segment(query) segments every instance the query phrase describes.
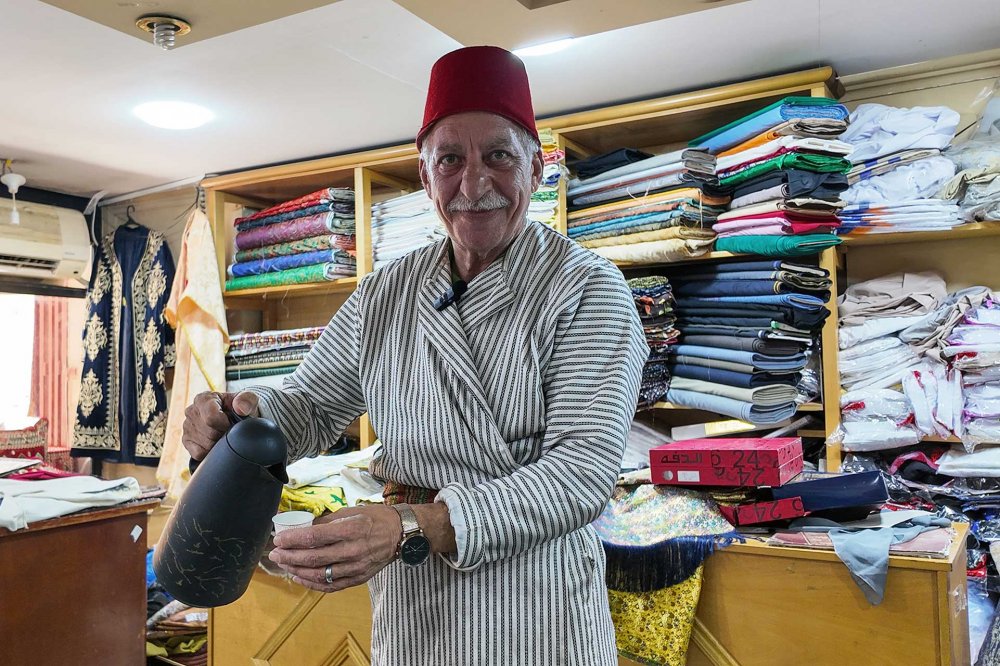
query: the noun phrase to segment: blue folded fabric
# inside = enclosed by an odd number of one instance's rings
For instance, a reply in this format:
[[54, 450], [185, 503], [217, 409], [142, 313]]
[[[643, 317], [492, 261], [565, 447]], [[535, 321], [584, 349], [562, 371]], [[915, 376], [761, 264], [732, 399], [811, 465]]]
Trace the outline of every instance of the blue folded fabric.
[[829, 271], [808, 265], [800, 264], [781, 259], [767, 259], [765, 260], [757, 260], [728, 262], [699, 267], [699, 273], [718, 273], [752, 271], [779, 271], [800, 272], [806, 275], [814, 275], [818, 277], [829, 277]]
[[825, 118], [839, 120], [847, 119], [849, 115], [847, 108], [833, 100], [826, 98], [798, 97], [788, 97], [743, 118], [690, 141], [689, 147], [716, 153], [732, 148], [760, 134], [785, 121], [796, 118]]
[[698, 357], [728, 361], [755, 367], [767, 371], [781, 371], [792, 372], [800, 370], [805, 366], [806, 359], [804, 354], [797, 354], [789, 356], [770, 356], [763, 354], [738, 350], [680, 344], [670, 348], [671, 352], [677, 355]]
[[685, 302], [694, 305], [693, 301], [697, 300], [707, 305], [726, 303], [737, 303], [786, 306], [809, 311], [818, 311], [825, 308], [825, 300], [814, 296], [803, 294], [771, 294], [773, 295], [741, 296], [691, 297], [686, 298]]
[[674, 292], [680, 296], [706, 297], [759, 296], [787, 294], [798, 294], [803, 291], [814, 292], [810, 295], [820, 298], [828, 297], [830, 292], [819, 289], [805, 289], [780, 280], [745, 280], [705, 280], [673, 283]]
[[674, 376], [700, 380], [742, 388], [755, 388], [776, 384], [796, 386], [800, 378], [800, 373], [796, 372], [787, 374], [757, 373], [745, 373], [729, 370], [689, 364], [674, 364], [670, 366], [670, 371]]
[[323, 250], [263, 259], [233, 264], [228, 270], [230, 277], [240, 277], [280, 271], [317, 264], [332, 262], [336, 262], [338, 257], [344, 254], [342, 250], [336, 249]]
[[796, 411], [796, 406], [794, 402], [774, 407], [763, 408], [750, 403], [724, 397], [684, 390], [670, 389], [665, 396], [667, 401], [677, 405], [721, 414], [756, 424], [763, 425], [778, 423], [792, 417]]
[[682, 216], [684, 211], [679, 209], [662, 212], [637, 214], [625, 216], [599, 222], [568, 228], [568, 235], [573, 239], [590, 233], [607, 230], [624, 230], [633, 226], [674, 219]]

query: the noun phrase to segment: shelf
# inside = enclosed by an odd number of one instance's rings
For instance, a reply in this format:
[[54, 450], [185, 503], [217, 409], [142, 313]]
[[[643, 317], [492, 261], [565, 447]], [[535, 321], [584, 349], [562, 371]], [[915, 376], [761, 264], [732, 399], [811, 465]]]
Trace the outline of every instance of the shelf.
[[[670, 402], [662, 401], [654, 404], [652, 408], [660, 410], [685, 410], [696, 411], [692, 408], [678, 405]], [[799, 406], [797, 411], [802, 412], [819, 412], [823, 411], [823, 405], [816, 403], [806, 403]]]
[[912, 243], [995, 237], [1000, 236], [1000, 222], [977, 222], [965, 224], [947, 231], [908, 232], [854, 235], [848, 234], [843, 236], [843, 242], [839, 247], [843, 248], [910, 243]]
[[319, 283], [294, 284], [230, 291], [225, 292], [224, 296], [227, 303], [246, 301], [275, 300], [349, 293], [357, 287], [358, 278], [352, 276]]

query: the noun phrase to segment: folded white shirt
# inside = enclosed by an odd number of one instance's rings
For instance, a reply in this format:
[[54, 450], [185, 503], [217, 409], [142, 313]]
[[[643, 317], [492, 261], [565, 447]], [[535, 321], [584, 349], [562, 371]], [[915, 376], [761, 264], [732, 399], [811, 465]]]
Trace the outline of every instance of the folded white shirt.
[[906, 150], [921, 149], [943, 149], [950, 143], [955, 134], [960, 118], [957, 112], [945, 106], [900, 108], [870, 103], [860, 105], [851, 113], [849, 126], [839, 139], [853, 145], [855, 150], [848, 156], [852, 162], [857, 163]]

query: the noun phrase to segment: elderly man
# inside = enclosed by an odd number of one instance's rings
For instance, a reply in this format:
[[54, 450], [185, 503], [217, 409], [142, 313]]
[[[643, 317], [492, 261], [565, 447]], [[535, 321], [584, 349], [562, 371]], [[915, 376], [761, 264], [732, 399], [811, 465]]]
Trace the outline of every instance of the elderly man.
[[603, 549], [591, 526], [611, 494], [632, 417], [647, 348], [629, 289], [615, 267], [546, 227], [525, 219], [530, 197], [541, 181], [543, 165], [524, 65], [510, 53], [494, 47], [472, 47], [446, 54], [433, 68], [423, 127], [418, 134], [421, 179], [446, 227], [449, 239], [420, 249], [366, 277], [333, 318], [311, 354], [279, 390], [264, 387], [239, 394], [201, 394], [188, 409], [184, 443], [194, 458], [201, 458], [229, 426], [223, 408], [276, 420], [289, 439], [296, 459], [326, 450], [358, 415], [367, 411], [383, 446], [371, 464], [372, 474], [386, 482], [386, 505], [344, 509], [312, 527], [281, 533], [270, 557], [305, 587], [330, 592], [369, 582], [373, 608], [372, 664], [394, 666], [616, 664], [616, 651], [605, 586]]

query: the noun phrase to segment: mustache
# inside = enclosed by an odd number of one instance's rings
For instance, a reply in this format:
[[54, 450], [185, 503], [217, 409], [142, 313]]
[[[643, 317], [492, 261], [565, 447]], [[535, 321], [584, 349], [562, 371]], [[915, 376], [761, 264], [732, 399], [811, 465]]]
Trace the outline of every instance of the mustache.
[[447, 206], [447, 211], [451, 213], [466, 212], [484, 212], [501, 209], [511, 205], [511, 201], [501, 194], [495, 191], [491, 191], [486, 194], [476, 201], [471, 200], [461, 193], [456, 194]]

